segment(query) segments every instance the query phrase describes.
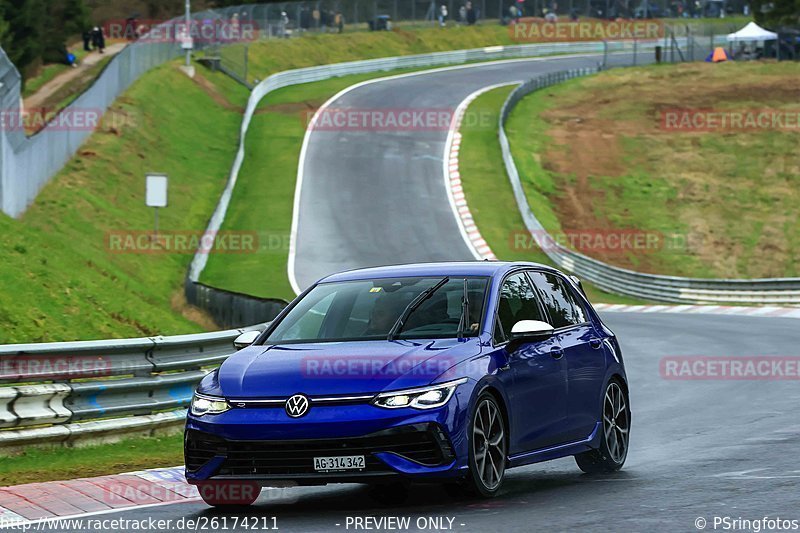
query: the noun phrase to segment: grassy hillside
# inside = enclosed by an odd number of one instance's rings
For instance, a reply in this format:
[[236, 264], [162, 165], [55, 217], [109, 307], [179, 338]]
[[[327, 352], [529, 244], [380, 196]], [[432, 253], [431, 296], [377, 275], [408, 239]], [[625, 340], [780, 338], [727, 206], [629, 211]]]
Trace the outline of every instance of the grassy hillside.
[[[473, 27], [425, 28], [410, 30], [397, 29], [390, 32], [360, 32], [340, 34], [325, 34], [307, 35], [300, 38], [264, 41], [249, 45], [249, 79], [263, 79], [271, 74], [290, 69], [356, 60], [473, 48], [504, 44], [513, 44], [507, 27], [497, 24], [474, 26]], [[242, 64], [243, 46], [230, 46], [225, 49], [225, 56]]]
[[[225, 182], [236, 147], [241, 108], [248, 93], [223, 76], [214, 76], [203, 85], [182, 75], [172, 63], [147, 74], [114, 104], [114, 118], [90, 138], [77, 155], [41, 193], [35, 203], [19, 221], [0, 215], [0, 343], [29, 342], [135, 336], [199, 331], [211, 325], [207, 319], [182, 305], [182, 280], [192, 253], [122, 253], [109, 249], [109, 232], [146, 231], [153, 228], [153, 210], [144, 206], [144, 177], [146, 172], [166, 172], [170, 177], [170, 206], [160, 212], [162, 231], [203, 231]], [[220, 106], [222, 92], [230, 102]]]
[[590, 248], [582, 251], [614, 264], [647, 272], [699, 277], [775, 277], [800, 275], [800, 157], [797, 150], [800, 134], [796, 127], [685, 131], [666, 128], [661, 113], [685, 108], [718, 112], [744, 112], [748, 110], [772, 110], [796, 117], [800, 107], [800, 92], [795, 81], [800, 73], [797, 63], [751, 63], [707, 64], [703, 63], [613, 70], [600, 75], [567, 83], [526, 97], [512, 113], [508, 126], [509, 139], [531, 204], [544, 225], [553, 232], [642, 232], [660, 239], [656, 247], [620, 253]]
[[[278, 39], [248, 44], [248, 78], [252, 81], [284, 70], [346, 61], [464, 49], [478, 48], [490, 46], [521, 44], [514, 41], [508, 27], [491, 21], [475, 26], [449, 26], [444, 29], [434, 26], [406, 28], [401, 26], [389, 32], [374, 32], [360, 31], [341, 34], [306, 34], [302, 38]], [[728, 19], [664, 20], [667, 25], [674, 26], [678, 35], [682, 35], [688, 27], [693, 34], [728, 33], [744, 26], [748, 19], [741, 17], [733, 17]], [[224, 54], [243, 69], [244, 45], [225, 47]]]
[[[514, 196], [503, 163], [498, 137], [499, 110], [514, 87], [506, 86], [488, 92], [478, 97], [469, 107], [467, 113], [482, 120], [465, 120], [461, 130], [462, 138], [459, 156], [459, 170], [465, 194], [476, 225], [496, 256], [501, 260], [530, 261], [548, 264], [553, 264], [542, 250], [535, 246], [519, 245], [515, 238], [517, 234], [526, 234], [524, 222], [517, 208]], [[633, 304], [641, 302], [634, 299], [604, 292], [588, 283], [583, 284], [591, 301], [596, 302]], [[487, 197], [492, 201], [484, 201]]]

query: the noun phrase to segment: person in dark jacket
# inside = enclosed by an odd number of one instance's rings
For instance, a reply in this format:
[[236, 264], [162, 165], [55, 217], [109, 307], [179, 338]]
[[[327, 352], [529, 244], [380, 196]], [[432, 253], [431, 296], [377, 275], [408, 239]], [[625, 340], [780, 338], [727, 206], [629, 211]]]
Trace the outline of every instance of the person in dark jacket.
[[105, 45], [105, 38], [104, 33], [101, 27], [96, 26], [92, 32], [92, 43], [95, 49], [99, 50], [100, 54], [104, 53]]
[[83, 41], [83, 45], [84, 51], [88, 52], [92, 51], [91, 45], [92, 37], [92, 32], [89, 30], [85, 30], [82, 35]]
[[466, 21], [468, 25], [475, 25], [477, 17], [476, 10], [473, 6], [472, 2], [469, 0], [466, 4]]

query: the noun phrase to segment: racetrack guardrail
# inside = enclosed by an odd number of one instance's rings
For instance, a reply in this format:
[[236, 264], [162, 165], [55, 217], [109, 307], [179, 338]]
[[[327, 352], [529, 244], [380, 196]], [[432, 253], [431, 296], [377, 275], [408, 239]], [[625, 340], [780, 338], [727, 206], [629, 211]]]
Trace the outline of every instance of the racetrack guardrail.
[[[251, 93], [241, 124], [239, 147], [225, 189], [211, 218], [206, 231], [213, 234], [221, 229], [246, 153], [245, 143], [251, 120], [261, 100], [273, 91], [295, 85], [320, 81], [342, 76], [395, 70], [407, 68], [423, 68], [510, 59], [519, 59], [566, 54], [597, 54], [598, 60], [604, 62], [610, 54], [634, 54], [652, 52], [656, 46], [662, 46], [663, 42], [659, 40], [645, 42], [617, 41], [570, 42], [487, 47], [481, 48], [347, 62], [292, 70], [276, 73], [258, 83]], [[209, 254], [196, 253], [189, 269], [188, 281], [197, 283], [207, 263]], [[693, 44], [699, 39], [682, 37], [675, 41], [681, 45]]]
[[647, 274], [613, 266], [563, 246], [550, 236], [530, 208], [510, 147], [505, 128], [509, 115], [522, 98], [533, 92], [574, 78], [596, 73], [598, 69], [578, 69], [543, 75], [518, 86], [508, 97], [501, 110], [499, 128], [499, 139], [506, 171], [512, 186], [517, 205], [528, 231], [547, 240], [547, 245], [541, 248], [555, 264], [609, 292], [650, 300], [680, 303], [717, 303], [800, 304], [800, 278], [740, 279], [706, 279]]
[[234, 352], [233, 340], [244, 331], [255, 329], [264, 330], [262, 326], [199, 334], [131, 339], [7, 345], [0, 346], [0, 410], [0, 452], [17, 449], [29, 444], [72, 444], [78, 441], [102, 439], [110, 435], [116, 438], [134, 433], [151, 433], [180, 426], [196, 386], [209, 369], [218, 365]]

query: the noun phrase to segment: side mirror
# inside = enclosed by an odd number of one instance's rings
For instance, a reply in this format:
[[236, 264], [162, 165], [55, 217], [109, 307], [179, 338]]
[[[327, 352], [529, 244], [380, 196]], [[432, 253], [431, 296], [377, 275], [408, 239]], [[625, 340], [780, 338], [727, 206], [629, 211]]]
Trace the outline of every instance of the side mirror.
[[510, 338], [509, 349], [514, 349], [523, 343], [542, 341], [548, 339], [553, 336], [554, 332], [553, 326], [545, 322], [533, 320], [523, 320], [516, 323], [512, 328]]
[[256, 330], [251, 331], [247, 331], [241, 334], [235, 339], [233, 343], [236, 350], [240, 350], [249, 346], [252, 345], [261, 334], [261, 332]]

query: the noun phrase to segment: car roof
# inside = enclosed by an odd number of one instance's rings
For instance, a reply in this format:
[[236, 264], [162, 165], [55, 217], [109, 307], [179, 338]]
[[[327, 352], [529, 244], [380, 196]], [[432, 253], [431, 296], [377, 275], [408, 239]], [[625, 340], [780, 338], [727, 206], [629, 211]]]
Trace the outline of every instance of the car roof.
[[440, 262], [394, 265], [357, 269], [334, 274], [320, 280], [320, 282], [327, 282], [350, 281], [381, 278], [404, 277], [468, 276], [491, 276], [502, 275], [509, 271], [519, 267], [538, 268], [554, 271], [552, 267], [530, 262], [478, 261], [468, 261], [466, 262]]

